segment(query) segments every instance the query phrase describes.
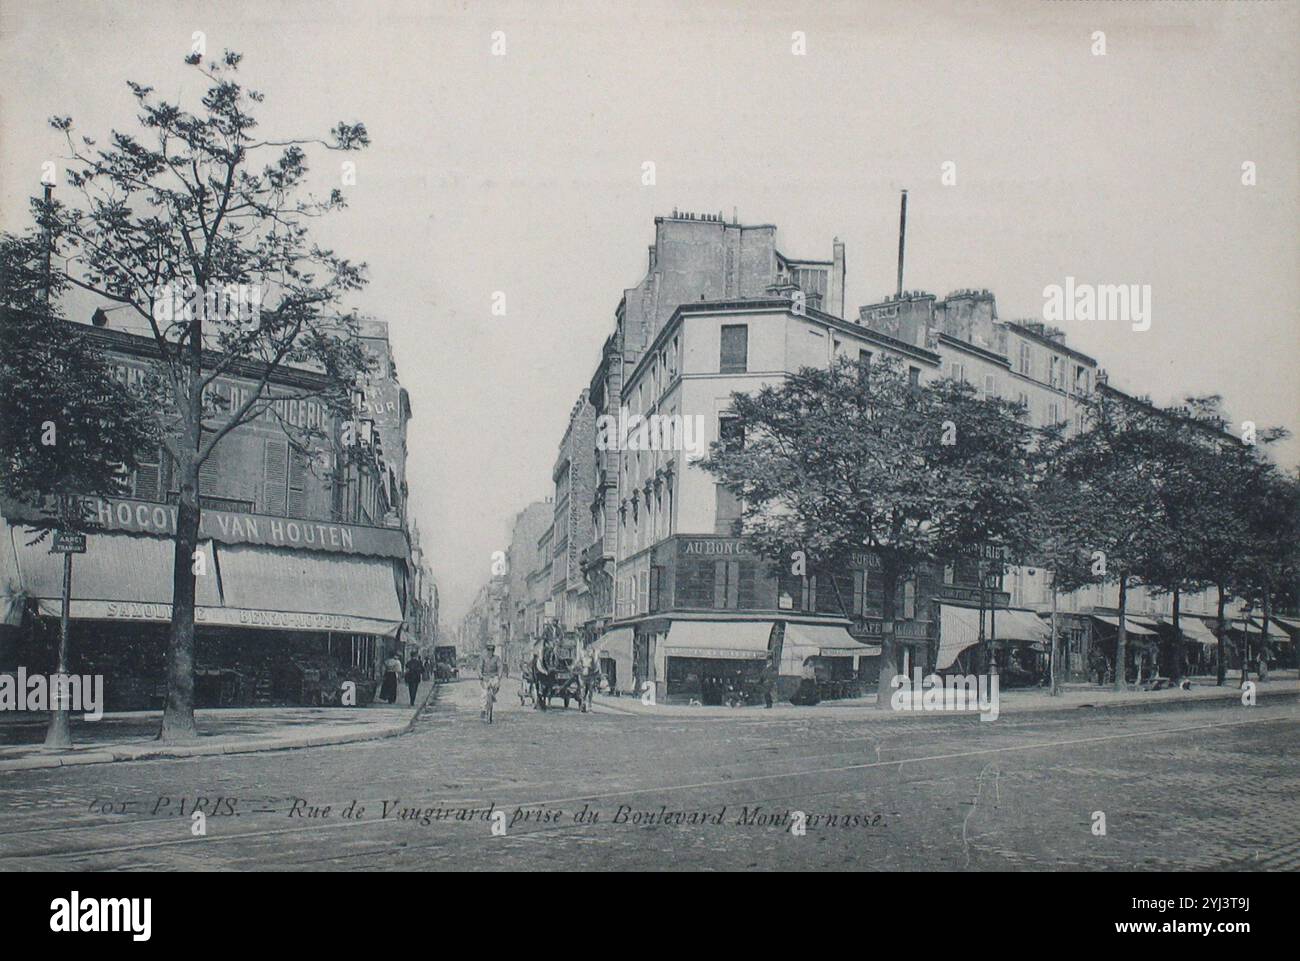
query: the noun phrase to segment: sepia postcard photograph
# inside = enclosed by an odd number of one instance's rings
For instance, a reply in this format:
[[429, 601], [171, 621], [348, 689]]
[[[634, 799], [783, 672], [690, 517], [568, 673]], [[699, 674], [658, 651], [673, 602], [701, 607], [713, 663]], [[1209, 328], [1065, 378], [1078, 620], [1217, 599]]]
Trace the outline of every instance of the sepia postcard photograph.
[[[972, 914], [965, 874], [1000, 874], [996, 931], [1238, 949], [1288, 915], [1274, 880], [1300, 869], [1300, 245], [1300, 5], [1292, 0], [230, 0], [0, 0], [0, 871], [17, 891], [5, 912], [15, 931], [182, 944], [194, 900], [230, 894], [203, 875], [295, 873], [292, 886], [256, 878], [229, 918], [244, 925], [312, 912], [302, 943], [338, 948], [363, 925], [319, 915], [336, 872], [925, 874], [860, 895], [877, 922]], [[628, 911], [671, 924], [673, 899], [558, 892], [519, 900], [599, 923]], [[412, 932], [477, 909], [412, 879], [373, 904]], [[845, 894], [830, 886], [799, 898], [818, 917]], [[1088, 873], [1123, 874], [1084, 899]]]

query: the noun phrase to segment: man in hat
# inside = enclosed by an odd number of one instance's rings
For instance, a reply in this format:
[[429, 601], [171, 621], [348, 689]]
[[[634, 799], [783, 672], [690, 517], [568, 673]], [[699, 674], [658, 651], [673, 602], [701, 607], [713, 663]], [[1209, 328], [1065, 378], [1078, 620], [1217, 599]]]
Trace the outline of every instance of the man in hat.
[[480, 661], [479, 677], [481, 688], [480, 713], [481, 719], [486, 717], [488, 701], [488, 690], [491, 686], [493, 698], [499, 690], [502, 673], [501, 659], [495, 655], [495, 645], [490, 643], [485, 646], [485, 653]]

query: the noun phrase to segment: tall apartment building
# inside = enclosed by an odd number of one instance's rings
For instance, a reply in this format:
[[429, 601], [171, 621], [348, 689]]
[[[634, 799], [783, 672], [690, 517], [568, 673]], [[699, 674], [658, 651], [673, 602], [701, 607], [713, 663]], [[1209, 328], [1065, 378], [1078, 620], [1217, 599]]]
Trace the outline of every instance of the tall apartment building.
[[581, 568], [581, 553], [592, 541], [591, 501], [595, 474], [595, 413], [589, 402], [588, 391], [584, 389], [571, 410], [568, 424], [561, 440], [552, 473], [553, 501], [552, 555], [550, 593], [552, 604], [552, 616], [560, 632], [561, 647], [571, 655], [581, 642], [581, 631], [591, 618], [590, 591]]
[[[874, 682], [877, 672], [946, 669], [981, 636], [996, 638], [1011, 670], [1017, 656], [1040, 657], [1047, 639], [1041, 596], [1027, 588], [1045, 575], [1035, 568], [1013, 568], [1004, 579], [980, 552], [923, 565], [898, 587], [893, 628], [897, 662], [880, 664], [884, 598], [876, 558], [863, 552], [843, 570], [793, 575], [757, 555], [737, 529], [743, 505], [694, 462], [711, 442], [742, 443], [729, 412], [733, 392], [753, 392], [804, 366], [826, 366], [840, 357], [867, 364], [887, 355], [901, 361], [917, 384], [944, 377], [967, 381], [983, 396], [1021, 401], [1033, 426], [1063, 424], [1068, 434], [1085, 428], [1085, 404], [1095, 390], [1128, 397], [1108, 383], [1096, 360], [1066, 345], [1063, 333], [1040, 322], [1002, 320], [989, 290], [961, 289], [942, 297], [907, 290], [845, 316], [845, 250], [836, 239], [826, 260], [789, 257], [777, 247], [777, 227], [677, 212], [657, 219], [644, 279], [623, 294], [585, 395], [597, 425], [589, 460], [588, 536], [577, 544], [579, 568], [588, 587], [582, 610], [573, 609], [574, 505], [580, 500], [572, 471], [573, 423], [555, 467], [555, 523], [541, 538], [551, 569], [532, 573], [531, 623], [539, 630], [549, 616], [570, 632], [583, 623], [606, 672], [623, 692], [653, 684], [659, 697], [705, 697], [718, 680], [756, 672], [765, 663], [779, 664], [778, 692], [783, 694], [812, 672], [822, 680]], [[1092, 647], [1114, 646], [1113, 599], [1102, 589], [1066, 601], [1078, 615], [1065, 661], [1071, 675], [1083, 677]], [[631, 422], [655, 416], [693, 429], [674, 446], [609, 443], [599, 424]], [[1134, 635], [1165, 629], [1153, 611], [1151, 627], [1131, 620]], [[1205, 625], [1194, 617], [1185, 633], [1193, 637]], [[1205, 607], [1204, 597], [1189, 600], [1189, 612]]]
[[531, 596], [529, 579], [540, 565], [541, 555], [538, 542], [544, 533], [552, 528], [554, 521], [554, 509], [552, 499], [530, 503], [516, 515], [512, 524], [510, 544], [507, 554], [508, 565], [507, 582], [507, 623], [506, 650], [510, 666], [516, 670], [525, 656], [525, 652], [535, 641], [537, 636], [535, 628], [529, 621], [529, 607]]

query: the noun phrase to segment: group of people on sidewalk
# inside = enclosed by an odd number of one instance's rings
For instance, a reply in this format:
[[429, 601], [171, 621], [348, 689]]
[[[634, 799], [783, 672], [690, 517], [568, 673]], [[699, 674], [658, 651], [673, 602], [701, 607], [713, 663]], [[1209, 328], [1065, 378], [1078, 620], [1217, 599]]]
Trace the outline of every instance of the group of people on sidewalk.
[[415, 705], [419, 686], [429, 672], [427, 663], [417, 655], [410, 657], [405, 666], [395, 652], [383, 663], [384, 671], [380, 694], [380, 699], [390, 704], [395, 704], [398, 696], [398, 678], [403, 677], [407, 685], [411, 706]]

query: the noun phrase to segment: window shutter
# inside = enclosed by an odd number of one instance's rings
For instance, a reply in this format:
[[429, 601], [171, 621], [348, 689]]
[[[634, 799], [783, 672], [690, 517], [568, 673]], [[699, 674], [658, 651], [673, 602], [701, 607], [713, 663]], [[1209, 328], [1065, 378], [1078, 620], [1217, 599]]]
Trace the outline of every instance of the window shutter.
[[215, 449], [199, 467], [199, 491], [202, 496], [221, 496], [222, 479], [217, 460], [218, 456], [217, 450]]
[[269, 514], [284, 516], [287, 505], [287, 455], [288, 445], [286, 440], [277, 438], [267, 438], [265, 442], [264, 455], [263, 497], [264, 511]]
[[152, 461], [141, 460], [133, 477], [133, 493], [136, 498], [154, 501], [159, 500], [161, 491], [160, 474], [161, 456]]
[[287, 487], [288, 515], [298, 517], [305, 516], [307, 504], [306, 486], [308, 471], [308, 458], [304, 453], [292, 448], [289, 451]]

